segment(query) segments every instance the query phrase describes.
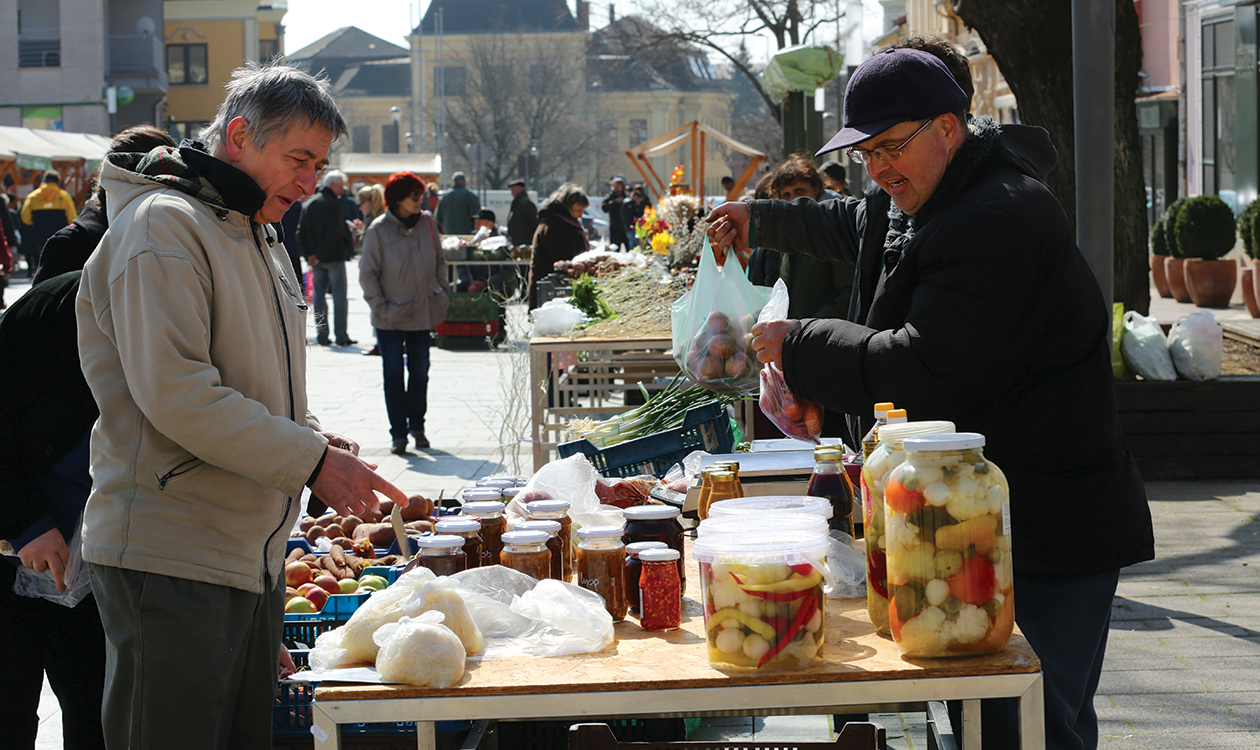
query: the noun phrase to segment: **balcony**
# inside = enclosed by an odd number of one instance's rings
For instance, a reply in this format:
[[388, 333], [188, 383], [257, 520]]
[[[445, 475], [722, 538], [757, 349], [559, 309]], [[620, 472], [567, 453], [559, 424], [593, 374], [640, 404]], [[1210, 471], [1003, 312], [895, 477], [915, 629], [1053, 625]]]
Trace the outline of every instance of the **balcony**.
[[60, 38], [58, 29], [27, 29], [18, 34], [19, 68], [60, 67], [61, 62]]

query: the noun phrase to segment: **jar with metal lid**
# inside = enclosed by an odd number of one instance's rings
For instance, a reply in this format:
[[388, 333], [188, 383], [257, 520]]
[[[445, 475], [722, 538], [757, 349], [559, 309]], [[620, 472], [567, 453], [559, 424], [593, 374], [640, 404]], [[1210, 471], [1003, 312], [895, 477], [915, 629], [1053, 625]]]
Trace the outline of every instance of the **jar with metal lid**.
[[479, 501], [475, 502], [465, 502], [461, 509], [463, 514], [477, 519], [481, 525], [481, 539], [482, 543], [480, 568], [500, 564], [500, 555], [503, 549], [502, 534], [506, 531], [507, 523], [504, 514], [505, 505], [500, 501]]
[[827, 498], [833, 507], [833, 514], [831, 520], [831, 528], [842, 531], [852, 536], [854, 532], [853, 517], [853, 486], [843, 465], [843, 447], [838, 445], [814, 447], [815, 465], [807, 485], [806, 495]]
[[745, 496], [739, 475], [740, 465], [739, 461], [729, 460], [723, 460], [711, 463], [708, 468], [720, 471], [729, 471], [734, 474], [737, 490], [740, 497]]
[[628, 607], [625, 562], [625, 548], [622, 540], [623, 528], [619, 526], [602, 527], [585, 527], [578, 529], [577, 563], [578, 585], [599, 594], [604, 600], [606, 608], [615, 622], [624, 620]]
[[548, 533], [546, 545], [550, 555], [550, 569], [548, 577], [558, 580], [564, 580], [562, 563], [563, 555], [563, 542], [559, 535], [561, 528], [560, 522], [552, 520], [531, 520], [519, 522], [515, 525], [514, 530], [522, 531], [527, 530], [536, 530]]
[[640, 603], [640, 624], [643, 629], [659, 631], [678, 629], [681, 625], [681, 583], [677, 571], [681, 557], [678, 551], [668, 548], [643, 550], [640, 554], [642, 569], [639, 587]]
[[439, 518], [434, 527], [434, 534], [458, 536], [463, 539], [463, 549], [467, 562], [467, 568], [479, 567], [481, 563], [482, 540], [480, 534], [482, 525], [478, 519], [470, 516], [449, 516]]
[[551, 520], [559, 522], [561, 526], [559, 536], [563, 553], [562, 558], [562, 581], [572, 581], [574, 562], [574, 554], [571, 529], [572, 523], [568, 513], [571, 504], [565, 500], [553, 500], [538, 500], [524, 504], [530, 520]]
[[432, 534], [419, 537], [415, 542], [419, 550], [416, 559], [417, 566], [431, 569], [436, 576], [447, 576], [464, 571], [467, 567], [467, 559], [463, 548], [464, 538], [453, 535]]
[[710, 490], [707, 495], [703, 496], [697, 510], [699, 519], [703, 520], [707, 519], [711, 508], [716, 504], [724, 500], [743, 497], [741, 490], [734, 473], [726, 470], [709, 471]]
[[891, 634], [889, 621], [884, 500], [884, 489], [889, 473], [906, 460], [902, 442], [905, 438], [920, 435], [955, 432], [954, 423], [946, 421], [920, 421], [886, 425], [880, 430], [880, 443], [862, 465], [861, 484], [862, 503], [865, 520], [865, 539], [866, 545], [868, 616], [878, 632], [885, 635]]
[[906, 656], [927, 657], [982, 654], [999, 651], [1007, 645], [1014, 623], [1013, 576], [1010, 537], [1009, 486], [1003, 472], [983, 455], [984, 436], [976, 433], [945, 433], [907, 437], [901, 442], [907, 459], [890, 473], [884, 488], [886, 553], [890, 627], [894, 639]]
[[520, 530], [503, 533], [502, 540], [504, 545], [501, 555], [501, 564], [506, 567], [528, 575], [539, 580], [548, 579], [551, 569], [550, 552], [547, 548], [548, 532], [540, 530]]
[[627, 544], [646, 541], [660, 541], [680, 553], [677, 564], [682, 592], [686, 592], [686, 580], [684, 562], [683, 528], [679, 520], [681, 513], [680, 509], [674, 506], [659, 504], [647, 504], [623, 509], [623, 516], [626, 523], [623, 540]]
[[651, 541], [625, 543], [626, 557], [625, 567], [626, 572], [628, 608], [631, 613], [639, 613], [639, 601], [638, 588], [642, 566], [638, 556], [643, 550], [652, 549], [667, 549], [668, 545], [663, 542]]

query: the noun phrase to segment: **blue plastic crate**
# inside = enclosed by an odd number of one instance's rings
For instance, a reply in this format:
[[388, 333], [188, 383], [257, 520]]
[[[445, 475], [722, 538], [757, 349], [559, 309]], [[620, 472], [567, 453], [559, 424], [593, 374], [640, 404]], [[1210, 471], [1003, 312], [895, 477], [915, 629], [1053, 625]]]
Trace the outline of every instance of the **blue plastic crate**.
[[557, 446], [557, 452], [563, 458], [579, 453], [584, 454], [599, 473], [606, 477], [630, 477], [646, 473], [661, 478], [675, 464], [680, 462], [694, 450], [703, 450], [712, 454], [730, 453], [734, 446], [734, 435], [730, 418], [722, 404], [714, 402], [688, 409], [681, 427], [660, 432], [600, 449], [585, 439], [564, 443]]
[[343, 624], [348, 620], [348, 615], [343, 619], [321, 612], [312, 614], [285, 614], [282, 629], [282, 641], [286, 647], [292, 649], [299, 643], [313, 646], [319, 635]]
[[365, 568], [360, 576], [360, 578], [364, 575], [376, 575], [386, 579], [392, 585], [402, 573], [405, 567], [403, 564], [397, 566], [369, 566]]
[[368, 591], [363, 593], [333, 595], [329, 597], [320, 614], [330, 615], [344, 622], [366, 601], [372, 592]]
[[287, 539], [285, 552], [286, 556], [295, 549], [299, 548], [302, 549], [307, 553], [315, 553], [314, 549], [305, 538], [299, 537], [291, 537]]

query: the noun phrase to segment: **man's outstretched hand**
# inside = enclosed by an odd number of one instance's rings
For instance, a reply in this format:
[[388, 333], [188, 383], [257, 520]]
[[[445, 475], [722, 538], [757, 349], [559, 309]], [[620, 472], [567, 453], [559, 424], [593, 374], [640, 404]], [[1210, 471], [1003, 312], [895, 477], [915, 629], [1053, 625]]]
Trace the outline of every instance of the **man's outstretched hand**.
[[375, 472], [376, 465], [364, 461], [349, 451], [329, 444], [323, 465], [310, 489], [312, 494], [341, 515], [361, 515], [369, 509], [377, 509], [379, 501], [375, 493], [380, 492], [400, 507], [406, 507], [408, 503], [407, 495]]

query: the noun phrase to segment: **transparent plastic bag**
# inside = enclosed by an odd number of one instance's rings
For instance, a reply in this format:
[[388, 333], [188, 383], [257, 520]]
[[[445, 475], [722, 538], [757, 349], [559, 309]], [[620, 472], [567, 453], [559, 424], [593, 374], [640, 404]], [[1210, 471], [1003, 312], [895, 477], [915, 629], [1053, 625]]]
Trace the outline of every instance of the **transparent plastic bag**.
[[619, 525], [624, 522], [618, 508], [601, 504], [595, 487], [601, 477], [583, 454], [575, 455], [548, 463], [532, 476], [523, 489], [507, 505], [505, 514], [512, 525], [529, 519], [524, 504], [537, 500], [566, 500], [571, 504], [568, 513], [575, 529], [584, 526]]
[[1163, 381], [1171, 381], [1176, 379], [1176, 372], [1168, 346], [1168, 342], [1155, 317], [1146, 317], [1131, 310], [1124, 313], [1125, 332], [1121, 342], [1121, 351], [1125, 361], [1132, 370], [1146, 380]]
[[[765, 416], [786, 436], [819, 444], [822, 432], [823, 408], [815, 402], [799, 398], [787, 387], [783, 373], [774, 363], [766, 363], [761, 369], [759, 407]], [[786, 319], [789, 302], [788, 292], [785, 283], [780, 278], [773, 288], [771, 297], [758, 316], [759, 323]]]
[[1218, 378], [1221, 374], [1223, 355], [1223, 330], [1209, 311], [1199, 311], [1178, 319], [1170, 330], [1168, 347], [1173, 364], [1178, 375], [1183, 378], [1198, 381]]
[[24, 566], [17, 566], [13, 591], [20, 596], [31, 598], [41, 598], [71, 608], [77, 605], [91, 593], [91, 583], [87, 565], [82, 556], [82, 545], [80, 537], [82, 522], [81, 517], [67, 546], [69, 555], [64, 575], [65, 592], [58, 592], [52, 571], [38, 572]]
[[754, 394], [758, 388], [758, 370], [756, 357], [750, 348], [751, 331], [758, 314], [770, 299], [770, 290], [751, 284], [738, 262], [729, 262], [719, 269], [710, 243], [706, 237], [693, 287], [671, 306], [673, 355], [685, 375], [703, 387], [719, 392], [740, 396]]
[[466, 655], [461, 639], [444, 624], [444, 615], [438, 611], [427, 611], [416, 617], [405, 617], [381, 627], [372, 635], [379, 649], [376, 662], [377, 670], [383, 679], [393, 682], [441, 688], [457, 685], [464, 675]]
[[541, 336], [554, 336], [567, 334], [589, 319], [584, 313], [565, 299], [552, 299], [529, 313], [534, 325], [534, 335]]

